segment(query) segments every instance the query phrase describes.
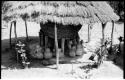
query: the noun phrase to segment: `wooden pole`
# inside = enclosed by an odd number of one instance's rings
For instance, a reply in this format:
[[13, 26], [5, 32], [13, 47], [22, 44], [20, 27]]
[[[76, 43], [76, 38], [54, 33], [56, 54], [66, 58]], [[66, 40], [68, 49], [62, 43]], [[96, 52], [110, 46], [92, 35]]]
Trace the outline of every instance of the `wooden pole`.
[[112, 21], [112, 28], [111, 39], [111, 49], [112, 47], [113, 42], [113, 38], [114, 26], [114, 21]]
[[88, 24], [88, 42], [90, 42], [91, 35], [90, 26], [92, 25]]
[[104, 42], [105, 36], [104, 38], [105, 33], [104, 35], [104, 31], [106, 24], [107, 23], [103, 24], [102, 22], [102, 35], [101, 46], [102, 44], [101, 49], [101, 53], [98, 55], [100, 55], [99, 66], [102, 62], [103, 58], [103, 53], [104, 55], [103, 50]]
[[89, 37], [89, 24], [88, 27], [88, 43], [90, 38]]
[[43, 33], [43, 45], [45, 48], [45, 35]]
[[26, 20], [24, 20], [25, 22], [26, 34], [26, 40], [28, 41], [29, 40], [28, 35], [27, 24]]
[[65, 51], [64, 50], [65, 42], [65, 38], [62, 38], [61, 43], [62, 52], [64, 53]]
[[16, 44], [17, 42], [17, 37], [16, 26], [16, 21], [14, 21], [14, 27], [15, 39]]
[[12, 48], [11, 39], [12, 27], [13, 22], [11, 22], [10, 29], [10, 48]]
[[57, 31], [56, 22], [55, 25], [54, 29], [55, 33], [55, 46], [56, 50], [55, 48], [56, 52], [56, 60], [57, 70], [59, 66], [59, 57], [58, 46], [58, 42], [57, 35]]
[[40, 29], [39, 34], [40, 45], [41, 47], [41, 31]]
[[[40, 45], [45, 47], [45, 35], [44, 35], [44, 32], [42, 31], [42, 23], [40, 23], [40, 27], [41, 28], [39, 33], [39, 38], [40, 38]], [[41, 39], [42, 38], [42, 39]], [[41, 41], [42, 40], [42, 41]]]
[[47, 46], [48, 40], [48, 36], [45, 36], [45, 48], [49, 47]]
[[105, 37], [104, 38], [105, 33], [104, 35], [105, 24], [102, 24], [102, 45], [104, 45], [104, 41]]

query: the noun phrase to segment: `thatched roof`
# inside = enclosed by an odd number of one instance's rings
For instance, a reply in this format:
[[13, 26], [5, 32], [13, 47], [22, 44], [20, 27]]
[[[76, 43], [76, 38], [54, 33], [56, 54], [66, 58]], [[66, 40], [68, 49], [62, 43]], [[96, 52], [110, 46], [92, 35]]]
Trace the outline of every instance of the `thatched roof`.
[[[107, 2], [100, 1], [102, 2], [96, 1], [97, 2], [91, 1], [7, 1], [5, 2], [4, 2], [2, 10], [2, 20], [6, 21], [7, 22], [21, 18], [22, 18], [29, 21], [41, 22], [45, 23], [49, 21], [64, 24], [62, 25], [71, 24], [76, 24], [74, 25], [80, 24], [87, 23], [104, 22], [102, 23], [108, 22], [114, 20], [112, 21], [116, 21], [120, 18], [114, 12], [114, 11]], [[8, 9], [4, 9], [7, 8], [8, 6]]]

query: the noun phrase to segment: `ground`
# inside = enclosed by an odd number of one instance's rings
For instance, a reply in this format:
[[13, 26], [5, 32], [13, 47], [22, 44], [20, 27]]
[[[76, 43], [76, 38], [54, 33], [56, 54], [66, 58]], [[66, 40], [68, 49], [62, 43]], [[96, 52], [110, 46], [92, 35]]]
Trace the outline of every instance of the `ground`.
[[[84, 74], [85, 69], [79, 69], [86, 63], [81, 63], [73, 64], [73, 66], [74, 74], [71, 74], [72, 70], [72, 64], [70, 63], [64, 64], [60, 64], [59, 66], [59, 70], [57, 70], [55, 69], [56, 65], [52, 65], [45, 67], [41, 66], [37, 61], [32, 65], [35, 66], [28, 69], [16, 69], [12, 68], [6, 69], [2, 69], [1, 73], [2, 77], [2, 79], [19, 78], [25, 78], [29, 79], [29, 75], [31, 79], [32, 78], [42, 78], [50, 79], [54, 78], [71, 79], [82, 79], [86, 77], [84, 76], [88, 74]], [[97, 69], [92, 69], [88, 75], [92, 76], [89, 78], [91, 79], [100, 78], [117, 79], [122, 79], [123, 77], [123, 71], [120, 67], [116, 65], [111, 61], [104, 61], [104, 63]], [[8, 28], [2, 29], [2, 67], [11, 67], [16, 65], [12, 58], [13, 58], [13, 54], [9, 52], [5, 51], [5, 48], [9, 48], [9, 32], [10, 24], [8, 24]], [[101, 24], [95, 23], [97, 24], [94, 24], [91, 34], [91, 42], [86, 45], [89, 45], [90, 50], [91, 49], [95, 49], [95, 46], [100, 46], [96, 43], [99, 43], [102, 33], [101, 35]], [[117, 44], [119, 43], [117, 38], [120, 36], [124, 36], [124, 24], [122, 23], [115, 23], [114, 34], [113, 44]], [[36, 39], [37, 39], [36, 42], [38, 42], [38, 34], [40, 28], [39, 24], [34, 23], [32, 22], [28, 22], [28, 34]], [[21, 21], [17, 23], [17, 36], [19, 37], [23, 37], [23, 38], [20, 39], [25, 39], [26, 34], [25, 33], [25, 28], [24, 23], [25, 22]], [[87, 40], [87, 25], [83, 25], [82, 29], [79, 31], [80, 37], [80, 39], [83, 39], [85, 43]], [[110, 23], [108, 23], [105, 29], [105, 36], [106, 38], [111, 36], [111, 32], [112, 24]], [[87, 53], [85, 57], [85, 55], [79, 59], [77, 60], [83, 61], [87, 61], [88, 58], [90, 54], [88, 54], [89, 52], [86, 48]], [[12, 38], [14, 38], [14, 34], [12, 34]], [[35, 42], [35, 40], [33, 41]], [[14, 43], [14, 40], [13, 41]]]

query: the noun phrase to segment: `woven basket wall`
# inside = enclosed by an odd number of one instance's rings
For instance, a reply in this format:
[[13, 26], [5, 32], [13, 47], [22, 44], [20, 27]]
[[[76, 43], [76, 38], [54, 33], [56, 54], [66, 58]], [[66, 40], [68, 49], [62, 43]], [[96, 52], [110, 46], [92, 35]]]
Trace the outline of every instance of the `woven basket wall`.
[[[72, 39], [76, 38], [78, 36], [78, 32], [81, 28], [81, 25], [77, 26], [69, 25], [64, 25], [66, 26], [58, 24], [56, 25], [57, 27], [57, 38], [59, 39], [63, 38], [70, 39], [68, 38]], [[41, 28], [44, 33], [44, 35], [48, 36], [52, 38], [54, 38], [55, 37], [54, 32], [54, 28], [55, 24], [49, 23], [47, 24], [41, 24]]]

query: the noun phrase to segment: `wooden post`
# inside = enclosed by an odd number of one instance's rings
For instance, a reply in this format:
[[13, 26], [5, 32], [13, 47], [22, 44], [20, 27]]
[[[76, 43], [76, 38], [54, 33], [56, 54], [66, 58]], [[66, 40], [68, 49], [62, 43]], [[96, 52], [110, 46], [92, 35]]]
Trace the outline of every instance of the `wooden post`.
[[48, 36], [45, 36], [45, 48], [49, 47], [47, 46], [48, 40]]
[[104, 43], [105, 35], [104, 37], [105, 33], [104, 35], [105, 24], [102, 23], [102, 45], [104, 45]]
[[16, 21], [14, 21], [14, 27], [15, 39], [16, 44], [17, 42], [17, 38], [16, 27]]
[[114, 21], [112, 21], [112, 28], [111, 39], [111, 49], [112, 47], [113, 42], [113, 38], [114, 26]]
[[44, 45], [41, 43], [41, 38], [42, 36], [41, 32], [42, 33], [40, 28], [39, 34], [40, 46]]
[[104, 38], [105, 33], [104, 35], [104, 31], [106, 24], [107, 23], [103, 24], [102, 22], [102, 34], [101, 45], [102, 45], [101, 48], [101, 53], [98, 55], [100, 55], [99, 66], [102, 62], [103, 58], [103, 53], [104, 55], [103, 50], [104, 46], [104, 42], [105, 36]]
[[[45, 47], [45, 35], [44, 35], [44, 32], [42, 31], [42, 23], [40, 23], [40, 27], [41, 28], [39, 33], [39, 38], [40, 38], [40, 46], [44, 46]], [[43, 38], [41, 39], [41, 38]], [[41, 41], [42, 40], [42, 41]]]
[[29, 40], [28, 35], [27, 24], [26, 20], [24, 20], [25, 22], [26, 34], [26, 40], [28, 41]]
[[43, 33], [43, 45], [45, 48], [45, 35]]
[[56, 52], [56, 60], [57, 70], [59, 66], [59, 57], [58, 46], [58, 42], [57, 35], [57, 31], [56, 22], [55, 25], [54, 29], [55, 33], [55, 46], [56, 50], [55, 48]]
[[10, 48], [12, 48], [11, 39], [12, 27], [13, 22], [11, 22], [10, 29]]
[[89, 24], [88, 27], [88, 43], [90, 39], [89, 34]]
[[90, 42], [91, 34], [90, 28], [91, 24], [88, 24], [88, 42]]
[[65, 51], [64, 50], [65, 42], [65, 38], [62, 38], [61, 43], [62, 52], [64, 53]]
[[[102, 23], [102, 40], [101, 40], [101, 44], [103, 46], [104, 45], [104, 41], [105, 41], [105, 34], [104, 34], [104, 30], [106, 26], [106, 23], [105, 23], [104, 24]], [[101, 47], [102, 48], [102, 47]], [[102, 49], [101, 50], [102, 50]], [[102, 52], [101, 52], [102, 53]]]

